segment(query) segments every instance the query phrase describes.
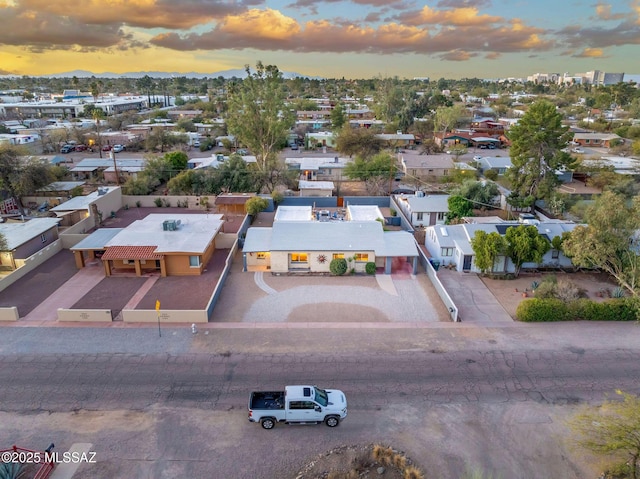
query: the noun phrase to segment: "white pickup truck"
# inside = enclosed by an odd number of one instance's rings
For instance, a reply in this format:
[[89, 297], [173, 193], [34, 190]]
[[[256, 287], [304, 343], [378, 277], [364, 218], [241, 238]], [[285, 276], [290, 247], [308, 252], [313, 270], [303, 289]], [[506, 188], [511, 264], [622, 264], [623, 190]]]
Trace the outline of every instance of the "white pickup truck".
[[347, 415], [347, 402], [344, 393], [339, 390], [324, 390], [315, 386], [293, 385], [286, 386], [284, 391], [255, 391], [251, 393], [248, 408], [248, 418], [250, 422], [259, 422], [264, 429], [272, 429], [278, 421], [287, 424], [317, 424], [323, 422], [330, 427], [336, 427]]

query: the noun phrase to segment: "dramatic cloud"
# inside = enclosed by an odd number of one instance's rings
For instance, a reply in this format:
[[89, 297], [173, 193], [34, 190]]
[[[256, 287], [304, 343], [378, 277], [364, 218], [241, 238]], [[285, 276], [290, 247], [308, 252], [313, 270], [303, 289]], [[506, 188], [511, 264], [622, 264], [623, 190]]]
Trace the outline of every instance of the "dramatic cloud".
[[574, 57], [579, 58], [599, 58], [604, 56], [604, 53], [602, 49], [596, 48], [585, 48], [582, 52], [573, 55]]
[[467, 61], [471, 59], [475, 55], [465, 51], [460, 50], [451, 51], [440, 55], [440, 59], [451, 61]]
[[151, 28], [158, 27], [172, 29], [189, 28], [219, 18], [246, 10], [246, 7], [239, 2], [219, 0], [110, 0], [106, 2], [102, 0], [68, 0], [64, 2], [58, 2], [50, 0], [20, 0], [17, 4], [20, 11], [35, 11], [43, 14], [47, 13], [63, 17], [69, 17], [81, 22], [100, 25], [109, 24], [125, 24], [138, 27]]
[[588, 48], [604, 48], [613, 46], [630, 45], [636, 45], [640, 44], [640, 38], [637, 23], [631, 20], [627, 20], [614, 27], [610, 28], [589, 27], [587, 28], [576, 25], [567, 27], [557, 32], [557, 34], [563, 41], [567, 45], [575, 49]]
[[398, 19], [403, 23], [411, 25], [435, 24], [444, 25], [461, 26], [482, 25], [500, 22], [504, 20], [500, 17], [492, 16], [485, 14], [479, 14], [479, 10], [474, 7], [465, 7], [446, 10], [436, 10], [426, 6], [417, 12], [409, 12], [398, 15]]
[[102, 48], [116, 45], [124, 39], [124, 34], [118, 25], [87, 25], [67, 17], [58, 17], [32, 11], [23, 11], [13, 8], [2, 9], [3, 27], [0, 31], [0, 44], [22, 46], [33, 51], [41, 51], [77, 45], [87, 48]]

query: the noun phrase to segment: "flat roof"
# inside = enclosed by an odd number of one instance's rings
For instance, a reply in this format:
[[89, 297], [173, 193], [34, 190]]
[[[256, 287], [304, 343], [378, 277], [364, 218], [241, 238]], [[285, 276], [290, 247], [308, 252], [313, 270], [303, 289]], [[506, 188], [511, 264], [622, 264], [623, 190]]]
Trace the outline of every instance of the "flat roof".
[[363, 222], [359, 221], [346, 221], [344, 222], [312, 222], [308, 223], [296, 222], [275, 222], [272, 228], [271, 251], [372, 251], [382, 247], [382, 225], [376, 221]]
[[333, 190], [334, 186], [334, 183], [330, 181], [317, 181], [299, 180], [299, 189], [316, 189], [329, 190]]
[[347, 206], [349, 221], [375, 221], [378, 219], [385, 219], [381, 212], [378, 206], [374, 205], [349, 205]]
[[313, 221], [313, 215], [312, 206], [279, 206], [276, 210], [274, 221]]
[[[134, 222], [110, 240], [105, 246], [156, 246], [155, 253], [184, 252], [203, 253], [221, 228], [223, 224], [223, 215], [217, 214], [151, 214], [143, 219]], [[163, 227], [163, 221], [172, 220], [180, 221], [179, 227], [174, 231], [165, 231]]]
[[80, 241], [70, 249], [73, 251], [78, 250], [100, 250], [104, 249], [106, 244], [118, 234], [124, 230], [124, 228], [100, 228], [85, 238]]

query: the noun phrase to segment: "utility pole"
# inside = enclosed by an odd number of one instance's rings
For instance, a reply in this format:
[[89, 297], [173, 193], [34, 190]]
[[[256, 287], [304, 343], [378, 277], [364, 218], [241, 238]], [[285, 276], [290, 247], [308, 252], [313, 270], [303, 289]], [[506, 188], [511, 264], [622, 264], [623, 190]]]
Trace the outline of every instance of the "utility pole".
[[111, 158], [113, 161], [114, 168], [116, 179], [116, 185], [119, 186], [120, 186], [119, 174], [117, 168], [116, 155], [112, 148], [109, 153]]

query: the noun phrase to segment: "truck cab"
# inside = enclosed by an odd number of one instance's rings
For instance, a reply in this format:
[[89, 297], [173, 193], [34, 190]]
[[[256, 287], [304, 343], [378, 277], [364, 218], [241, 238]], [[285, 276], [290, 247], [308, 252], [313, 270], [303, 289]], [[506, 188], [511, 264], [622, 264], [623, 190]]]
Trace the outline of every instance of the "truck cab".
[[272, 429], [278, 421], [287, 424], [317, 424], [323, 422], [330, 427], [336, 427], [347, 415], [347, 402], [343, 391], [329, 389], [325, 390], [314, 386], [286, 386], [284, 391], [261, 391], [252, 392], [249, 402], [249, 422], [258, 422], [266, 429]]

